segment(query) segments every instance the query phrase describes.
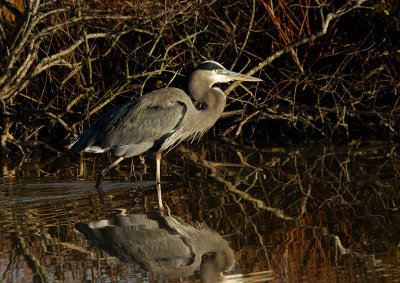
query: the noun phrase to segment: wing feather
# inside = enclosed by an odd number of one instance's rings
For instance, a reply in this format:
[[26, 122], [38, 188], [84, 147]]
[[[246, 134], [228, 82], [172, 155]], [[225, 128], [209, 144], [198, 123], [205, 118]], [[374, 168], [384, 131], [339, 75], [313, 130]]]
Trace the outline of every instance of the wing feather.
[[113, 147], [133, 145], [136, 144], [150, 144], [173, 132], [180, 124], [187, 110], [185, 102], [188, 97], [181, 89], [170, 88], [153, 91], [135, 100], [113, 109], [96, 121], [93, 125], [80, 135], [76, 141], [70, 147], [71, 151], [75, 152], [79, 152], [89, 147], [101, 148], [107, 150]]

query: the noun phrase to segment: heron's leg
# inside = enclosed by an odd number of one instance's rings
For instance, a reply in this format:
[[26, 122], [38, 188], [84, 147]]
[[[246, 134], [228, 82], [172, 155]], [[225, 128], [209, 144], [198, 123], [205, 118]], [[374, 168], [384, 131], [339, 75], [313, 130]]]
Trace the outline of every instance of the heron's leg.
[[162, 194], [161, 190], [160, 173], [160, 172], [161, 154], [162, 153], [156, 153], [156, 183], [158, 198], [159, 209], [162, 210], [164, 210], [164, 207], [162, 203]]
[[126, 157], [122, 156], [121, 156], [107, 167], [101, 171], [99, 173], [96, 184], [95, 186], [98, 187], [101, 185], [101, 179], [106, 175], [108, 171], [114, 167]]
[[162, 184], [158, 183], [155, 185], [157, 186], [158, 202], [159, 208], [160, 210], [164, 210], [164, 205], [163, 207], [162, 198], [161, 185]]
[[160, 182], [160, 169], [161, 157], [161, 153], [156, 153], [156, 183], [159, 184]]

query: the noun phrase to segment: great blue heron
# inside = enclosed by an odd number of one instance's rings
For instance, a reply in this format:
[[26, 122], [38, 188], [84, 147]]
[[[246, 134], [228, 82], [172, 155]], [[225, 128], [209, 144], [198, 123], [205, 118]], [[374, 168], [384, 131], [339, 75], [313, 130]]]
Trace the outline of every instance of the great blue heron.
[[[118, 216], [111, 219], [101, 220], [85, 223], [77, 223], [75, 227], [83, 234], [85, 238], [101, 249], [107, 251], [110, 255], [115, 256], [125, 263], [133, 263], [139, 265], [142, 269], [173, 278], [190, 276], [198, 269], [202, 282], [219, 282], [222, 272], [229, 270], [234, 265], [234, 254], [228, 243], [219, 234], [202, 224], [191, 225], [180, 221], [171, 215], [166, 215], [165, 210], [151, 213]], [[203, 255], [210, 255], [207, 259], [202, 261]]]
[[213, 61], [205, 61], [198, 66], [190, 76], [188, 88], [192, 97], [204, 107], [200, 109], [196, 108], [189, 97], [183, 90], [171, 87], [153, 91], [144, 95], [137, 99], [115, 108], [96, 121], [75, 140], [69, 147], [73, 153], [84, 152], [92, 152], [97, 153], [110, 152], [119, 158], [100, 172], [97, 179], [96, 187], [100, 186], [102, 177], [112, 168], [125, 158], [139, 155], [145, 153], [156, 153], [156, 179], [159, 203], [159, 208], [163, 209], [161, 197], [160, 174], [160, 167], [161, 153], [171, 147], [188, 138], [193, 140], [199, 137], [215, 124], [221, 115], [226, 103], [226, 97], [222, 90], [212, 85], [216, 83], [222, 83], [234, 80], [245, 81], [262, 81], [261, 79], [229, 71], [220, 64]]

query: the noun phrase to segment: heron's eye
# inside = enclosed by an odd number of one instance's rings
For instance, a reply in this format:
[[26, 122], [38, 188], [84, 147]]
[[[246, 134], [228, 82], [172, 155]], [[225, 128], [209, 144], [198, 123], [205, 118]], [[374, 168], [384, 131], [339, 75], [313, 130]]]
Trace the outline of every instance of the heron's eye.
[[218, 73], [221, 71], [218, 69], [216, 69], [215, 72]]

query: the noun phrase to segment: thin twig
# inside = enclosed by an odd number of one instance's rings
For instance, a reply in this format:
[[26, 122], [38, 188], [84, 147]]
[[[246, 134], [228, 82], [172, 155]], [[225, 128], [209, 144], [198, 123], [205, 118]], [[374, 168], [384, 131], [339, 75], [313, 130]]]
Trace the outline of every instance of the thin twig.
[[[353, 0], [350, 0], [334, 13], [329, 13], [326, 18], [322, 18], [322, 23], [320, 31], [317, 32], [307, 37], [303, 38], [288, 45], [276, 52], [272, 55], [268, 57], [250, 70], [245, 74], [252, 75], [257, 72], [264, 68], [264, 67], [268, 65], [276, 59], [289, 52], [293, 49], [304, 44], [308, 42], [313, 41], [320, 37], [321, 37], [327, 33], [327, 30], [331, 21], [341, 16], [350, 12], [355, 9], [360, 7], [363, 3], [368, 0], [359, 0], [352, 6], [348, 8], [348, 5], [354, 2]], [[240, 83], [238, 80], [229, 86], [225, 91], [226, 94], [228, 94], [236, 88]]]

